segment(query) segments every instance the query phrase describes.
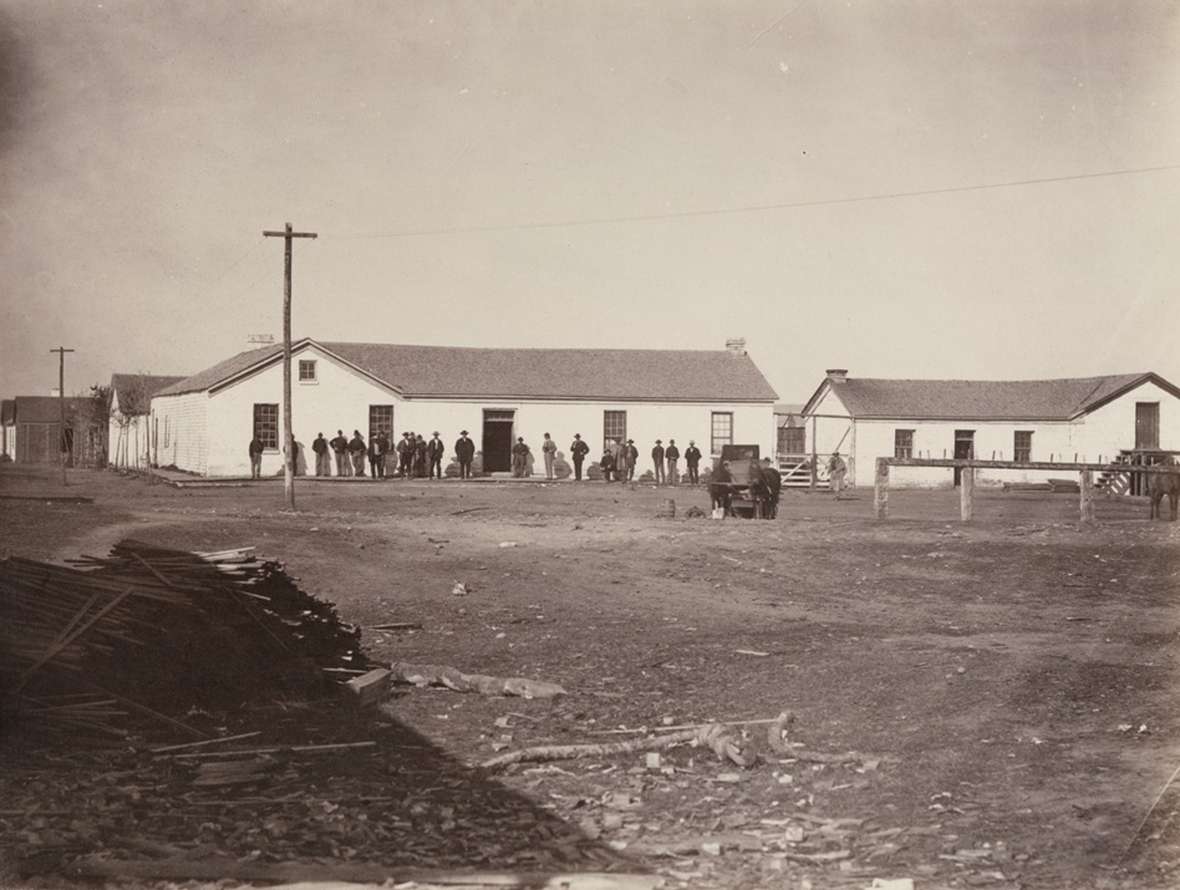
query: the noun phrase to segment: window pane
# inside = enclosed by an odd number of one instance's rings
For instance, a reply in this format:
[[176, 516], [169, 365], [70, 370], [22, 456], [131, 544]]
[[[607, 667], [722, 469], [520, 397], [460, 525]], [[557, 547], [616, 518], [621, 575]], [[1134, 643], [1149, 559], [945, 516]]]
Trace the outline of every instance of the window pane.
[[369, 441], [373, 440], [378, 434], [383, 433], [392, 441], [393, 427], [393, 405], [369, 405]]
[[625, 444], [626, 436], [626, 411], [604, 411], [603, 428], [603, 445], [604, 449], [614, 441]]
[[316, 380], [316, 364], [315, 360], [299, 360], [298, 379], [301, 381], [312, 381]]
[[913, 430], [900, 430], [895, 430], [895, 458], [908, 459], [913, 457]]
[[733, 444], [733, 412], [713, 412], [711, 416], [711, 454], [719, 454], [723, 446]]
[[1032, 431], [1016, 431], [1014, 435], [1014, 460], [1018, 462], [1029, 462], [1031, 459], [1032, 437]]
[[278, 427], [278, 404], [256, 403], [254, 407], [254, 436], [260, 440], [265, 449], [277, 449], [279, 440]]

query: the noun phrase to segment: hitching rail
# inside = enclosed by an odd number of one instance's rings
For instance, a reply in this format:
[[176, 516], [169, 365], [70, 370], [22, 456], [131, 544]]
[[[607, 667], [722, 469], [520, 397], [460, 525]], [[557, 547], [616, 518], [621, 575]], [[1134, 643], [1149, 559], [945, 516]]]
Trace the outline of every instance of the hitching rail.
[[1080, 473], [1080, 517], [1082, 522], [1094, 522], [1093, 489], [1093, 472], [1161, 474], [1177, 473], [1177, 466], [1135, 465], [1112, 463], [1063, 462], [1048, 461], [1026, 462], [968, 459], [896, 458], [877, 457], [874, 491], [874, 512], [877, 519], [888, 519], [888, 491], [890, 467], [913, 467], [958, 468], [963, 470], [960, 477], [960, 511], [962, 521], [968, 521], [973, 517], [975, 469], [1057, 470]]

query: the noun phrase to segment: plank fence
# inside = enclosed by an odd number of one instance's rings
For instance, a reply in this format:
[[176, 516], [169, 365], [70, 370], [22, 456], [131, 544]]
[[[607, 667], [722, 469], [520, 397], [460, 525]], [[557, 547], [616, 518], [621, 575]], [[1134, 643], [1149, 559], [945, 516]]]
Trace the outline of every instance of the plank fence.
[[[1094, 521], [1094, 472], [1128, 472], [1128, 464], [1045, 461], [1023, 462], [996, 460], [911, 458], [877, 457], [874, 490], [874, 517], [883, 520], [888, 518], [888, 492], [891, 467], [927, 467], [961, 469], [960, 502], [960, 519], [965, 522], [973, 518], [976, 469], [1046, 470], [1076, 472], [1080, 474], [1080, 520], [1087, 523]], [[1174, 474], [1178, 472], [1178, 466], [1157, 465], [1134, 466], [1133, 472], [1144, 474]]]

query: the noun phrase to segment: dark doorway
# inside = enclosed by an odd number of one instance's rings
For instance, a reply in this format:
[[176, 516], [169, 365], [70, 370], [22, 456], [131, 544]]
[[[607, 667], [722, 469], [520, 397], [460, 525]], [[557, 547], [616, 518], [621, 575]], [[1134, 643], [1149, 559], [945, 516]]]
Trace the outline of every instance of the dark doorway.
[[[955, 430], [954, 459], [969, 459], [974, 457], [974, 430]], [[957, 487], [961, 484], [961, 468], [955, 467], [953, 484]]]
[[1135, 449], [1159, 449], [1159, 429], [1160, 407], [1159, 402], [1137, 402], [1135, 420]]
[[514, 419], [514, 410], [492, 410], [484, 409], [482, 451], [484, 472], [503, 472], [511, 470], [511, 450], [513, 441]]

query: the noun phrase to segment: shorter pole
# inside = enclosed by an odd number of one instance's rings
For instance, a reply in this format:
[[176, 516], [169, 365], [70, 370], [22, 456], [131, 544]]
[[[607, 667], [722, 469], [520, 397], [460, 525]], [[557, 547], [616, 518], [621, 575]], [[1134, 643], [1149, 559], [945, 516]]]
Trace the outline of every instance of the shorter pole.
[[874, 514], [876, 519], [883, 520], [888, 519], [888, 501], [889, 467], [888, 458], [877, 458], [876, 463], [874, 491]]
[[1080, 471], [1080, 518], [1082, 523], [1093, 523], [1095, 520], [1093, 490], [1093, 475], [1090, 469]]
[[960, 482], [960, 503], [961, 521], [966, 522], [973, 518], [974, 495], [975, 469], [971, 467], [962, 468]]

